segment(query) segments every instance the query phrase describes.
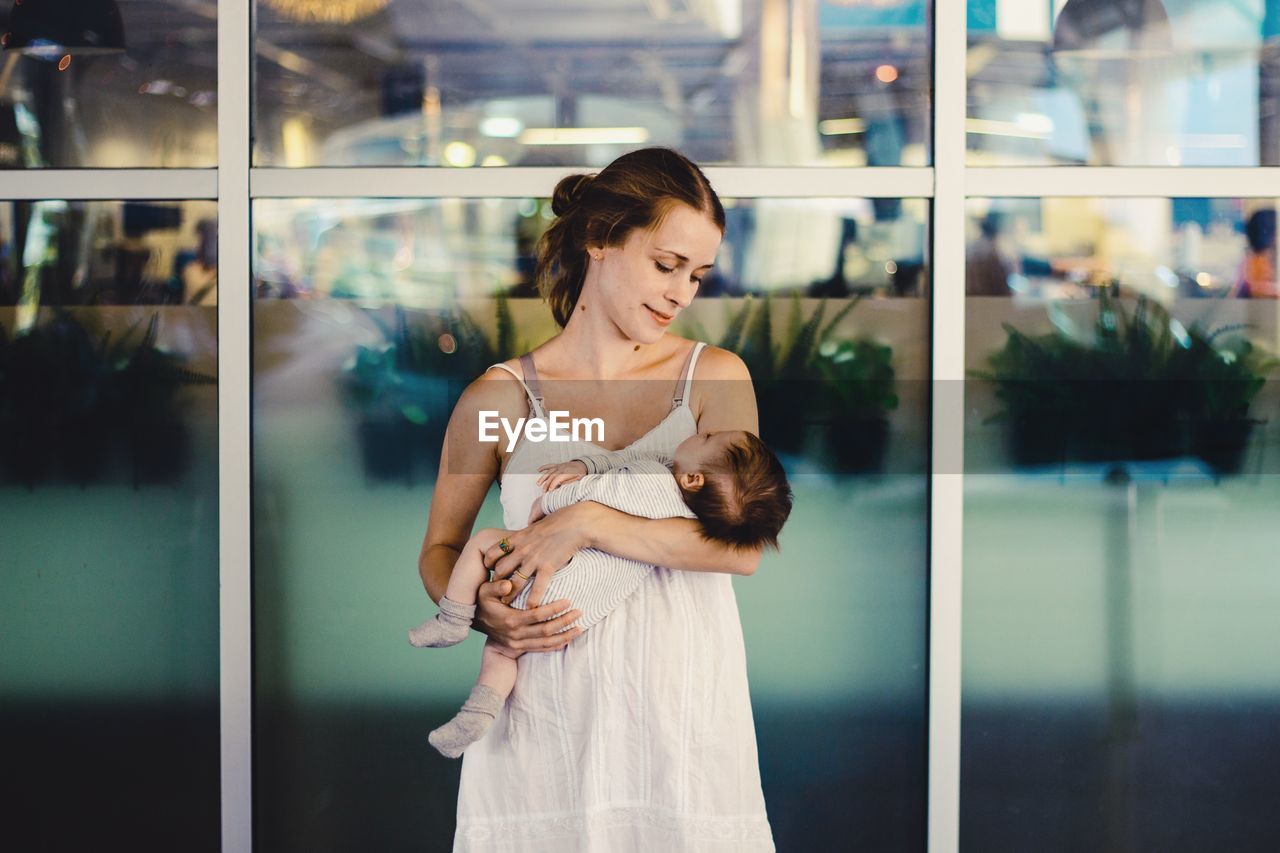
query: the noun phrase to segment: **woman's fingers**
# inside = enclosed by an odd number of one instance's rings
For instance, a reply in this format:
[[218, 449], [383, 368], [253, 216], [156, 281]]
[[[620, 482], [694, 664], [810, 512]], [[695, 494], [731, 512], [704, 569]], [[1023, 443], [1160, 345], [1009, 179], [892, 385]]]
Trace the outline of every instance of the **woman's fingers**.
[[522, 569], [525, 562], [525, 555], [513, 553], [498, 560], [493, 566], [494, 580], [517, 580], [515, 572], [520, 569], [526, 576], [530, 573]]
[[[507, 568], [512, 561], [506, 558], [516, 553], [521, 536], [519, 532], [513, 531], [483, 551], [482, 556], [485, 567], [497, 570], [499, 562], [503, 563], [503, 568]], [[504, 540], [508, 546], [506, 551], [501, 547]]]
[[564, 613], [571, 607], [571, 602], [567, 599], [562, 599], [535, 607], [528, 608], [525, 612], [525, 617], [532, 622], [540, 622], [551, 619]]
[[502, 581], [488, 581], [481, 584], [478, 590], [477, 594], [479, 598], [499, 598], [505, 594], [505, 589], [511, 586], [510, 582]]
[[501, 597], [506, 594], [510, 586], [509, 582], [484, 582], [478, 589], [476, 621], [480, 630], [496, 642], [509, 646], [510, 638], [508, 619], [511, 609], [501, 602]]
[[582, 616], [579, 610], [570, 610], [555, 618], [545, 621], [541, 621], [515, 628], [509, 633], [513, 640], [520, 640], [541, 638], [551, 636], [570, 625]]
[[501, 600], [505, 604], [509, 604], [520, 594], [523, 589], [530, 581], [522, 578], [518, 575], [514, 574], [508, 579], [511, 585], [511, 589], [510, 593], [503, 596]]
[[535, 652], [556, 651], [566, 646], [574, 639], [582, 633], [581, 629], [575, 628], [568, 631], [544, 638], [516, 641], [513, 648], [525, 652]]
[[527, 600], [529, 607], [536, 607], [541, 604], [544, 595], [557, 569], [553, 567], [544, 565], [538, 569], [532, 580], [532, 589]]
[[515, 544], [511, 542], [511, 536], [505, 538], [509, 548], [504, 552], [501, 546], [501, 541], [482, 551], [482, 559], [486, 567], [497, 572], [506, 571], [502, 576], [510, 573], [511, 566], [517, 562], [506, 558], [510, 555], [515, 553]]

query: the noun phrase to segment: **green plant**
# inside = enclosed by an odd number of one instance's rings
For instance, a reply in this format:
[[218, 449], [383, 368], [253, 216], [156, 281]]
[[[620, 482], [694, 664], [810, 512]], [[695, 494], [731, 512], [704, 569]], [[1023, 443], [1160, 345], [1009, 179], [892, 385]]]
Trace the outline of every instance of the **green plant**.
[[168, 481], [180, 475], [186, 466], [189, 449], [180, 392], [181, 385], [217, 382], [183, 367], [184, 357], [164, 351], [156, 344], [159, 316], [153, 315], [140, 341], [132, 341], [138, 322], [113, 344], [108, 331], [95, 344], [84, 327], [67, 311], [55, 308], [48, 320], [16, 334], [12, 339], [0, 328], [0, 441], [9, 477], [32, 488], [60, 466], [70, 478], [84, 486], [100, 477], [116, 444], [124, 444], [133, 463], [134, 483]]
[[1208, 333], [1195, 324], [1188, 328], [1172, 318], [1160, 304], [1139, 296], [1131, 316], [1109, 290], [1100, 291], [1097, 317], [1088, 336], [1073, 335], [1069, 322], [1058, 322], [1054, 332], [1032, 337], [1005, 323], [1005, 346], [988, 357], [989, 370], [971, 371], [971, 375], [994, 383], [1003, 408], [988, 420], [1007, 421], [1011, 452], [1019, 465], [1072, 459], [1098, 460], [1198, 455], [1221, 470], [1235, 470], [1254, 422], [1248, 416], [1250, 404], [1264, 384], [1266, 375], [1280, 363], [1236, 333], [1244, 327], [1230, 326]]
[[457, 307], [425, 317], [411, 325], [403, 308], [397, 305], [391, 325], [375, 315], [369, 315], [380, 330], [384, 339], [374, 346], [360, 346], [345, 366], [340, 382], [349, 405], [358, 413], [366, 472], [379, 479], [404, 475], [411, 482], [412, 458], [417, 450], [436, 455], [450, 414], [463, 388], [492, 364], [512, 358], [525, 350], [517, 339], [507, 296], [500, 294], [495, 299], [495, 336], [492, 342], [468, 313]]
[[216, 378], [192, 371], [185, 366], [186, 357], [157, 346], [159, 314], [152, 314], [139, 345], [128, 343], [139, 324], [134, 324], [109, 351], [106, 346], [110, 333], [104, 336], [103, 346], [113, 373], [112, 391], [120, 416], [118, 420], [124, 431], [131, 460], [134, 484], [173, 481], [189, 464], [191, 449], [185, 401], [180, 392], [183, 385], [216, 385]]
[[867, 338], [837, 338], [836, 327], [855, 309], [861, 298], [852, 299], [827, 320], [828, 301], [824, 298], [806, 319], [798, 294], [793, 296], [787, 326], [780, 336], [774, 330], [771, 296], [758, 300], [748, 297], [731, 319], [719, 345], [740, 355], [751, 374], [759, 402], [762, 436], [776, 449], [788, 452], [802, 451], [807, 427], [817, 424], [826, 426], [826, 452], [844, 460], [846, 446], [860, 442], [861, 436], [851, 434], [861, 422], [886, 420], [887, 412], [897, 407], [891, 348]]

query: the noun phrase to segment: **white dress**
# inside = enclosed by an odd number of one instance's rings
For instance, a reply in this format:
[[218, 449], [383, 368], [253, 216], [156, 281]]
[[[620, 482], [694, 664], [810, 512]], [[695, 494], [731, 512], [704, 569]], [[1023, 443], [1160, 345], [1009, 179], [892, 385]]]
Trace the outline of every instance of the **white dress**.
[[[517, 853], [686, 853], [775, 850], [761, 787], [740, 620], [730, 574], [658, 569], [608, 616], [558, 652], [525, 654], [519, 661], [516, 687], [487, 734], [463, 753], [454, 851]], [[587, 442], [521, 442], [513, 452], [500, 485], [505, 525], [512, 530], [525, 526], [532, 501], [538, 494], [537, 467], [602, 449]], [[695, 358], [690, 360], [685, 379], [668, 416], [631, 446], [667, 455], [697, 428], [687, 401]], [[534, 391], [527, 388], [534, 413], [544, 417], [533, 376]]]

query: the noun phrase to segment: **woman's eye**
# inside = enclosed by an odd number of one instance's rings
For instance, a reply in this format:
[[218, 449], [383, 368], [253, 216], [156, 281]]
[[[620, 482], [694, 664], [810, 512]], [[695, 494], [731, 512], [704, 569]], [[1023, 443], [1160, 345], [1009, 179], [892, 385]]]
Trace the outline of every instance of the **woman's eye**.
[[660, 262], [655, 261], [655, 264], [658, 270], [664, 273], [670, 273], [674, 271], [674, 268], [670, 268], [665, 266]]

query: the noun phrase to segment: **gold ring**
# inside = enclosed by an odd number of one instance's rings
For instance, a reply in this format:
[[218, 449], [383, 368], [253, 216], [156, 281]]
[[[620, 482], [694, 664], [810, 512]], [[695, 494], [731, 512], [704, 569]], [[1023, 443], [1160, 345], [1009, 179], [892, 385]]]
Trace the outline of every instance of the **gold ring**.
[[526, 581], [531, 578], [527, 575], [523, 574], [520, 570], [516, 569], [514, 573], [519, 576]]
[[507, 538], [503, 537], [498, 544], [500, 549], [504, 555], [510, 554], [513, 550]]

